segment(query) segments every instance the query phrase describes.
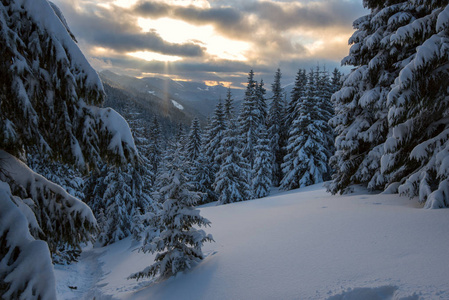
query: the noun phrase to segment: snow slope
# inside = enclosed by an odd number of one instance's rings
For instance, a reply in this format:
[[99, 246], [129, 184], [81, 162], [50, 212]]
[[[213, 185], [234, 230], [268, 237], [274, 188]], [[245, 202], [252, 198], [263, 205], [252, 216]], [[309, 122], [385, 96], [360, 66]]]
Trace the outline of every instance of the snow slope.
[[[212, 227], [207, 229], [206, 233], [212, 233], [216, 242], [202, 248], [207, 257], [198, 265], [185, 273], [161, 282], [127, 280], [126, 277], [152, 263], [153, 256], [133, 251], [139, 244], [128, 239], [101, 249], [86, 249], [77, 265], [56, 268], [57, 291], [61, 299], [91, 299], [93, 294], [98, 299], [327, 299], [449, 299], [449, 233], [449, 209], [429, 210], [419, 208], [416, 201], [394, 195], [374, 195], [360, 188], [348, 196], [330, 196], [319, 184], [311, 187], [279, 194], [266, 198], [220, 206], [201, 207], [201, 214], [212, 222]], [[68, 285], [79, 285], [76, 290], [69, 290]]]

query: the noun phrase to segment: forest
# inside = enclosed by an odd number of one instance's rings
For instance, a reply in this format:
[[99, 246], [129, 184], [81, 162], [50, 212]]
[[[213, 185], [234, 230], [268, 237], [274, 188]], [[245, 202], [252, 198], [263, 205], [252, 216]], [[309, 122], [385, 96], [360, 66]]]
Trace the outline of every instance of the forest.
[[0, 233], [0, 297], [4, 299], [56, 299], [53, 265], [76, 263], [86, 242], [101, 248], [129, 237], [141, 242], [140, 252], [157, 253], [155, 261], [141, 271], [129, 275], [130, 280], [151, 277], [168, 278], [204, 259], [201, 249], [204, 243], [215, 241], [206, 231], [212, 223], [200, 214], [198, 205], [214, 203], [221, 205], [267, 197], [274, 186], [285, 191], [323, 183], [330, 194], [348, 194], [354, 190], [354, 185], [361, 185], [372, 191], [398, 194], [416, 200], [426, 209], [449, 208], [449, 6], [446, 1], [431, 0], [395, 1], [363, 1], [370, 14], [354, 21], [355, 32], [349, 40], [351, 49], [341, 64], [353, 67], [349, 74], [342, 74], [337, 68], [331, 72], [318, 66], [309, 70], [299, 67], [291, 94], [285, 94], [281, 82], [281, 69], [276, 70], [270, 88], [249, 70], [243, 102], [237, 111], [231, 90], [203, 125], [196, 117], [189, 128], [179, 125], [173, 135], [162, 129], [158, 117], [143, 123], [136, 106], [124, 105], [116, 110], [103, 106], [107, 96], [97, 73], [85, 58], [58, 7], [47, 0], [0, 2]]

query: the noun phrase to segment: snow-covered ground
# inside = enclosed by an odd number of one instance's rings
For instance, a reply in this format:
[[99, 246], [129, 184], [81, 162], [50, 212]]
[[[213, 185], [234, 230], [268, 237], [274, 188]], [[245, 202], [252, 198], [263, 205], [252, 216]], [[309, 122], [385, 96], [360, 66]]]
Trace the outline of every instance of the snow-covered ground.
[[184, 109], [183, 105], [182, 105], [176, 101], [172, 99], [171, 101], [174, 106], [178, 109], [180, 110], [184, 110]]
[[206, 244], [203, 248], [206, 258], [199, 264], [185, 273], [161, 282], [154, 282], [150, 279], [137, 281], [125, 279], [132, 273], [141, 270], [152, 263], [153, 255], [136, 252], [137, 243], [127, 239], [104, 248], [86, 248], [79, 263], [69, 266], [56, 266], [57, 293], [61, 299], [182, 299], [327, 299], [331, 300], [348, 299], [449, 299], [449, 209], [429, 210], [420, 208], [416, 201], [394, 195], [371, 194], [361, 189], [348, 196], [330, 196], [319, 184], [303, 189], [281, 193], [266, 198], [220, 206], [201, 207], [201, 214], [212, 222], [212, 227], [205, 230], [212, 233], [216, 242]]

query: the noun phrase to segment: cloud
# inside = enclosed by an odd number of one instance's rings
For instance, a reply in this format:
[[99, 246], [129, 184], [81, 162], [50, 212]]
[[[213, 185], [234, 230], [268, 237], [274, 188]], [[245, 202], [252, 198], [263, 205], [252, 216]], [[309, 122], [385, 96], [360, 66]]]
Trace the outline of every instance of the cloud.
[[183, 57], [199, 57], [204, 55], [204, 47], [193, 43], [184, 43], [180, 44], [167, 42], [156, 32], [152, 31], [148, 32], [142, 32], [140, 27], [137, 25], [136, 18], [126, 9], [114, 6], [107, 8], [96, 5], [87, 5], [81, 10], [74, 10], [64, 6], [64, 11], [70, 11], [70, 19], [74, 23], [71, 27], [77, 36], [94, 46], [113, 49], [114, 51], [123, 53], [139, 51], [150, 51], [168, 55], [175, 55]]
[[[331, 68], [339, 65], [341, 60], [348, 52], [347, 41], [353, 31], [351, 22], [367, 12], [363, 8], [360, 0], [305, 0], [301, 1], [237, 0], [210, 0], [203, 6], [175, 5], [181, 1], [141, 0], [128, 7], [121, 7], [114, 5], [114, 0], [99, 1], [89, 0], [54, 0], [63, 12], [84, 51], [95, 65], [121, 73], [137, 76], [148, 73], [166, 75], [168, 68], [171, 76], [178, 78], [201, 80], [231, 81], [235, 85], [246, 81], [247, 72], [252, 68], [268, 83], [279, 66], [283, 72], [285, 80], [290, 81], [300, 67], [310, 68], [319, 62]], [[189, 32], [181, 26], [177, 29], [186, 36], [185, 42], [170, 40], [160, 32], [153, 30], [143, 32], [138, 22], [139, 18], [148, 18], [154, 20], [165, 18], [180, 20], [191, 25], [212, 27], [216, 36], [221, 36], [229, 40], [246, 42], [249, 46], [243, 54], [247, 59], [239, 61], [227, 60], [210, 53], [212, 48], [208, 41], [197, 37], [188, 39]], [[180, 56], [181, 60], [169, 63], [154, 61], [145, 61], [125, 54], [137, 51], [149, 51], [172, 56]]]

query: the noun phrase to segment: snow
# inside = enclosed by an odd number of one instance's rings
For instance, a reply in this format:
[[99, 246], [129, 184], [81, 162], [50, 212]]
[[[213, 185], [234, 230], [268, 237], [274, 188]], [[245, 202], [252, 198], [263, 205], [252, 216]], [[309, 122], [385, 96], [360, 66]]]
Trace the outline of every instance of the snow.
[[436, 28], [437, 28], [437, 31], [442, 31], [449, 26], [449, 6], [448, 4], [445, 8], [438, 16]]
[[125, 143], [127, 149], [131, 149], [132, 153], [137, 153], [137, 151], [131, 131], [129, 126], [126, 120], [117, 112], [111, 108], [100, 108], [92, 106], [90, 108], [98, 117], [102, 122], [103, 129], [109, 132], [112, 136], [111, 140], [107, 148], [114, 151], [122, 157], [125, 156], [123, 147]]
[[0, 260], [0, 282], [2, 286], [0, 293], [3, 299], [30, 299], [39, 297], [41, 299], [54, 299], [56, 294], [55, 289], [55, 279], [52, 267], [50, 253], [47, 244], [43, 241], [34, 239], [29, 232], [28, 221], [26, 217], [13, 201], [14, 198], [7, 183], [0, 181], [0, 234], [2, 245]]
[[[331, 299], [448, 299], [449, 258], [447, 252], [449, 241], [447, 230], [449, 223], [449, 209], [431, 210], [421, 209], [417, 201], [395, 195], [369, 193], [363, 188], [355, 186], [353, 194], [341, 196], [330, 196], [320, 184], [309, 187], [282, 193], [272, 192], [272, 197], [218, 206], [201, 207], [201, 215], [213, 222], [207, 231], [213, 235], [216, 242], [204, 244], [203, 249], [206, 258], [191, 269], [167, 280], [155, 282], [151, 279], [127, 280], [128, 276], [152, 264], [155, 256], [135, 251], [140, 245], [129, 238], [103, 248], [86, 248], [77, 264], [56, 268], [57, 292], [60, 299], [91, 299], [94, 294], [99, 299]], [[71, 290], [69, 285], [78, 289]]]
[[172, 99], [171, 100], [172, 104], [178, 109], [180, 110], [184, 110], [184, 109], [183, 105], [182, 105], [176, 101]]
[[[96, 221], [90, 208], [83, 202], [67, 193], [61, 186], [49, 181], [42, 176], [34, 172], [23, 163], [13, 156], [3, 150], [0, 150], [0, 159], [3, 163], [1, 170], [14, 180], [15, 183], [24, 188], [29, 190], [30, 195], [35, 198], [38, 193], [42, 193], [43, 190], [46, 189], [59, 196], [57, 208], [66, 214], [76, 216], [82, 222], [87, 222], [95, 225]], [[23, 213], [28, 216], [28, 219], [31, 224], [34, 224], [34, 220], [29, 215], [21, 205], [19, 205]], [[45, 199], [47, 200], [46, 204], [50, 206], [53, 199]]]
[[102, 84], [97, 73], [89, 63], [75, 42], [69, 34], [67, 34], [67, 24], [65, 23], [65, 19], [60, 19], [62, 15], [60, 13], [59, 9], [55, 11], [54, 8], [58, 8], [53, 4], [51, 5], [47, 0], [19, 0], [13, 2], [18, 12], [22, 6], [30, 16], [41, 28], [45, 28], [52, 39], [60, 42], [55, 44], [58, 60], [65, 59], [67, 55], [71, 57], [72, 69], [81, 71], [81, 75], [87, 76], [87, 85], [90, 87], [102, 89]]

